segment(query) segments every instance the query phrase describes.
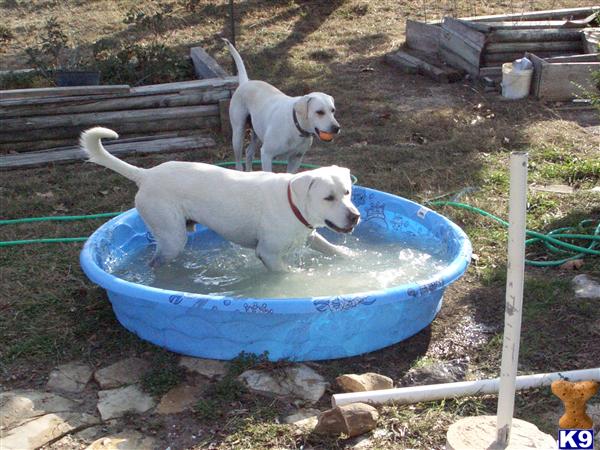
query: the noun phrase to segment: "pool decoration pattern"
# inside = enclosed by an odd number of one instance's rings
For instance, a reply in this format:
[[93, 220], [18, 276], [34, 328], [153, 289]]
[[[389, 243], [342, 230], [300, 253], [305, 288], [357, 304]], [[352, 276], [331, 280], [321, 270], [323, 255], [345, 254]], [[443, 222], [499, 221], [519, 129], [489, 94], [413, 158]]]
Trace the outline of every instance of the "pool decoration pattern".
[[[417, 283], [410, 283], [390, 288], [339, 296], [296, 298], [241, 298], [170, 291], [129, 282], [110, 274], [107, 268], [134, 250], [152, 243], [153, 239], [135, 208], [110, 220], [93, 233], [84, 246], [80, 258], [82, 268], [91, 281], [106, 289], [117, 319], [127, 329], [143, 339], [175, 352], [196, 357], [230, 360], [242, 352], [260, 354], [266, 351], [271, 360], [287, 359], [295, 361], [332, 359], [353, 356], [390, 346], [418, 333], [432, 322], [441, 307], [446, 287], [465, 273], [471, 258], [471, 244], [464, 232], [448, 219], [425, 207], [400, 197], [355, 185], [352, 197], [363, 218], [353, 233], [362, 239], [385, 243], [409, 240], [445, 249], [449, 263], [444, 269]], [[328, 239], [334, 240], [337, 235], [321, 229]], [[189, 237], [206, 229], [199, 225]]]

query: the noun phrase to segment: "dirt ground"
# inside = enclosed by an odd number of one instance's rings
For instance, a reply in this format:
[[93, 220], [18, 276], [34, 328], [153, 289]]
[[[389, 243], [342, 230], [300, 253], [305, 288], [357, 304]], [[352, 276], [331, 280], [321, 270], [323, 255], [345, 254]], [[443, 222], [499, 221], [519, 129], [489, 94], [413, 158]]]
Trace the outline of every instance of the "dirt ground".
[[[363, 185], [421, 202], [451, 192], [474, 187], [459, 200], [507, 218], [508, 158], [512, 150], [525, 150], [530, 154], [529, 185], [564, 184], [576, 189], [573, 195], [530, 190], [527, 228], [545, 232], [586, 219], [600, 220], [600, 193], [592, 190], [600, 181], [600, 118], [597, 111], [565, 111], [558, 105], [528, 100], [508, 102], [468, 81], [442, 85], [418, 76], [403, 74], [384, 64], [382, 56], [402, 45], [406, 17], [421, 19], [448, 11], [459, 15], [493, 13], [523, 6], [538, 9], [581, 6], [578, 1], [510, 3], [495, 1], [479, 3], [448, 2], [438, 5], [415, 2], [324, 1], [239, 2], [237, 44], [251, 78], [267, 80], [292, 96], [316, 90], [334, 95], [342, 133], [332, 144], [316, 143], [306, 156], [305, 163], [347, 165]], [[81, 244], [56, 244], [1, 248], [0, 325], [0, 387], [3, 391], [24, 388], [43, 389], [52, 366], [80, 359], [97, 368], [134, 354], [158, 359], [168, 372], [170, 356], [130, 334], [117, 323], [103, 290], [89, 282], [77, 263]], [[504, 313], [506, 230], [484, 218], [447, 207], [439, 210], [460, 225], [470, 237], [476, 257], [463, 278], [448, 289], [442, 309], [432, 325], [404, 342], [361, 356], [312, 364], [332, 385], [316, 407], [326, 409], [338, 388], [333, 381], [341, 373], [377, 372], [398, 381], [410, 369], [438, 361], [466, 361], [468, 380], [498, 376]], [[600, 277], [599, 259], [588, 258], [579, 272], [554, 268], [527, 267], [519, 374], [598, 367], [600, 360], [600, 311], [597, 300], [575, 299], [570, 281], [577, 272]], [[170, 448], [350, 448], [356, 442], [347, 438], [327, 439], [309, 434], [298, 434], [273, 419], [294, 409], [288, 401], [266, 401], [244, 391], [231, 404], [253, 412], [242, 420], [193, 412], [170, 417], [147, 417], [143, 423], [127, 417], [126, 425], [154, 435]], [[88, 164], [76, 164], [0, 173], [0, 218], [87, 214], [132, 208], [135, 186], [115, 174]], [[153, 38], [122, 23], [123, 14], [135, 3], [127, 0], [13, 2], [3, 1], [1, 11], [15, 37], [4, 49], [2, 68], [24, 68], [24, 48], [50, 15], [56, 15], [82, 47], [104, 36], [142, 41]], [[380, 408], [380, 428], [387, 432], [371, 438], [375, 448], [443, 448], [447, 426], [462, 415], [495, 414], [496, 396]], [[172, 2], [178, 9], [163, 42], [176, 49], [202, 44], [226, 69], [231, 62], [217, 35], [228, 35], [227, 2], [198, 2], [198, 10], [187, 12], [179, 2]], [[517, 394], [515, 416], [531, 422], [555, 436], [561, 404], [546, 388]], [[100, 225], [97, 221], [0, 226], [1, 240], [88, 235]], [[232, 159], [231, 146], [215, 131], [216, 148], [174, 155], [127, 158], [130, 162], [147, 168], [169, 159], [214, 162]], [[546, 258], [542, 246], [528, 249], [530, 258]], [[191, 436], [201, 430], [205, 444], [197, 444]], [[175, 422], [177, 433], [169, 433]]]

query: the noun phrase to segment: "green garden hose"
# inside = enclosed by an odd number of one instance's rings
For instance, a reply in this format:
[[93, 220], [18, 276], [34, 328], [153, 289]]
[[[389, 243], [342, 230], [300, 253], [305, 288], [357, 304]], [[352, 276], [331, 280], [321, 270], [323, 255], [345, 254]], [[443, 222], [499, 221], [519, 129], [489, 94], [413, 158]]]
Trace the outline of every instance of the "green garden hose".
[[[526, 259], [525, 264], [537, 267], [548, 267], [559, 266], [570, 260], [581, 259], [587, 256], [600, 256], [600, 251], [594, 249], [600, 246], [600, 220], [591, 234], [580, 234], [572, 232], [592, 227], [593, 220], [587, 219], [582, 221], [575, 227], [564, 227], [553, 230], [547, 234], [543, 234], [535, 231], [526, 230], [526, 235], [532, 238], [525, 240], [525, 246], [534, 244], [539, 242], [543, 243], [550, 253], [563, 256], [561, 259], [549, 261], [535, 261]], [[509, 223], [498, 217], [488, 212], [470, 205], [453, 201], [430, 201], [424, 203], [433, 206], [449, 206], [473, 212], [489, 218], [499, 223], [505, 227], [509, 227]], [[584, 247], [560, 240], [560, 239], [579, 240], [591, 241], [588, 246]]]
[[89, 215], [69, 216], [59, 216], [37, 217], [15, 219], [5, 220], [0, 220], [0, 225], [16, 224], [25, 223], [37, 222], [56, 221], [73, 221], [85, 219], [89, 219], [104, 218], [113, 217], [122, 213], [120, 212], [116, 212], [114, 213], [102, 213]]

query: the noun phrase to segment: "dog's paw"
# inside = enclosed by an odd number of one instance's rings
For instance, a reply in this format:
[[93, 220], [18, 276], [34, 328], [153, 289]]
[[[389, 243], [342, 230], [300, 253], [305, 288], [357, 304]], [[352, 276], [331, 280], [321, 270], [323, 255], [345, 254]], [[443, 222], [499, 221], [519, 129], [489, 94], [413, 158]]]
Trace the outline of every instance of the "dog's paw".
[[357, 253], [347, 247], [343, 246], [335, 246], [337, 255], [344, 258], [355, 258], [357, 255]]

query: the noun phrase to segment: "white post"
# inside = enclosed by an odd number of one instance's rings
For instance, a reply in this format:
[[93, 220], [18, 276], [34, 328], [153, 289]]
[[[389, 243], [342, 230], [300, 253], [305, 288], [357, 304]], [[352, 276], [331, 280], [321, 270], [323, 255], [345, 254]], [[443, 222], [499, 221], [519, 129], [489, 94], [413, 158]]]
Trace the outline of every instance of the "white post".
[[524, 278], [527, 194], [527, 164], [528, 156], [526, 152], [513, 152], [510, 157], [510, 185], [509, 208], [508, 250], [505, 321], [497, 414], [497, 443], [506, 448], [509, 442], [514, 408], [514, 402], [519, 350], [522, 311]]

